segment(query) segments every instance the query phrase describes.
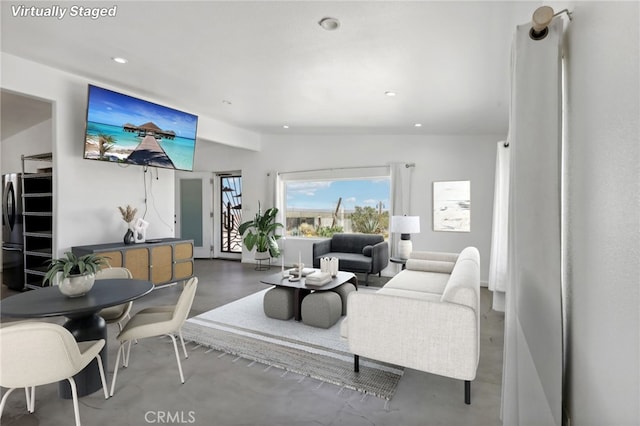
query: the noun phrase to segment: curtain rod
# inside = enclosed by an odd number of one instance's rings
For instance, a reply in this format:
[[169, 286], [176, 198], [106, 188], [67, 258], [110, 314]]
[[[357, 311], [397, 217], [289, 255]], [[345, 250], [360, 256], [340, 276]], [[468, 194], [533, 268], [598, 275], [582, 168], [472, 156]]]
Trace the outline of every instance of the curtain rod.
[[[341, 167], [327, 168], [317, 169], [301, 170], [286, 172], [278, 172], [278, 175], [283, 175], [300, 173], [317, 172], [325, 171], [344, 170], [370, 169], [375, 168], [388, 167], [391, 165], [385, 165], [368, 166], [346, 167]], [[406, 163], [405, 166], [406, 168], [415, 167], [415, 163]]]
[[[318, 172], [323, 171], [346, 170], [368, 169], [386, 167], [391, 167], [388, 163], [387, 165], [364, 166], [350, 167], [343, 167], [327, 168], [317, 169], [301, 170], [286, 172], [278, 172], [278, 175], [282, 175], [299, 173]], [[405, 166], [407, 168], [415, 167], [415, 163], [406, 163]]]

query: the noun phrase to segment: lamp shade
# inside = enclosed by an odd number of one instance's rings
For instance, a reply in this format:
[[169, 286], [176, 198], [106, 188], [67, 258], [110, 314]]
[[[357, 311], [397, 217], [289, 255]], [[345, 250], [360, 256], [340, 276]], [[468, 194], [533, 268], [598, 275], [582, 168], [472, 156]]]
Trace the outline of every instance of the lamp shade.
[[411, 234], [420, 233], [420, 216], [391, 216], [390, 232], [394, 233], [407, 234]]

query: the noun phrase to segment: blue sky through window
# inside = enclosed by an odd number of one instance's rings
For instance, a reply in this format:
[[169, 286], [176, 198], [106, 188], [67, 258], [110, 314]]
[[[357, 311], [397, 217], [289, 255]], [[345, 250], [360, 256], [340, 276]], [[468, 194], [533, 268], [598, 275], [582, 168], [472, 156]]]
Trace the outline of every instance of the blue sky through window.
[[288, 182], [286, 186], [287, 201], [286, 199], [287, 209], [335, 210], [339, 197], [343, 197], [341, 207], [348, 211], [353, 209], [357, 206], [366, 206], [377, 207], [380, 201], [383, 205], [383, 210], [389, 210], [390, 178], [376, 178], [372, 179], [360, 179]]

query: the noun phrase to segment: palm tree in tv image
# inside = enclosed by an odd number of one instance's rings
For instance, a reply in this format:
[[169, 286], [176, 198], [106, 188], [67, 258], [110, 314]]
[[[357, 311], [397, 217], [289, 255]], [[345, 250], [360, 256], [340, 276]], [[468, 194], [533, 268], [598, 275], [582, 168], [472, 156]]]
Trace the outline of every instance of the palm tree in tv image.
[[115, 138], [111, 135], [104, 134], [100, 134], [98, 138], [99, 142], [99, 159], [104, 161], [104, 155], [112, 149], [116, 142]]

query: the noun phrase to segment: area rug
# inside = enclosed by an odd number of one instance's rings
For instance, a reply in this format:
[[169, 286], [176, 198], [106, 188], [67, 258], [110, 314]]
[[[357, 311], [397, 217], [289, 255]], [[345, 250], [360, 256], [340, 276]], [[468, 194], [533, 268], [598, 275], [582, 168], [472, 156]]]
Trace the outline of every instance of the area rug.
[[266, 317], [263, 311], [262, 302], [267, 289], [187, 320], [182, 329], [184, 339], [230, 354], [267, 365], [272, 366], [388, 400], [392, 398], [404, 370], [398, 367], [370, 360], [360, 359], [360, 373], [353, 372], [353, 356], [348, 350], [347, 343], [340, 338], [340, 321], [328, 330], [309, 326], [292, 319], [288, 321], [279, 320]]

